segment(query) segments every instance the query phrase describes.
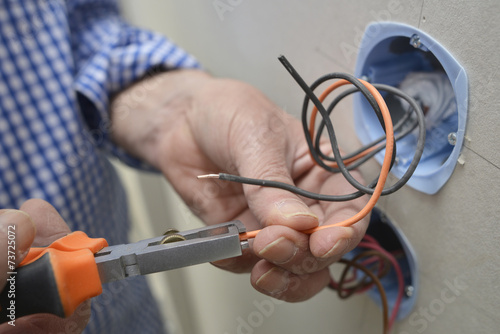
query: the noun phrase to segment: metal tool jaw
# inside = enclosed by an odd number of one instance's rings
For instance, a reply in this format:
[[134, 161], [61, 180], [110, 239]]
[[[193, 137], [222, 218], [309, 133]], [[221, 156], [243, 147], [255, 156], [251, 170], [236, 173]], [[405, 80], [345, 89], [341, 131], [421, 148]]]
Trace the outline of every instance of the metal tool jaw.
[[242, 255], [242, 249], [249, 247], [247, 241], [240, 241], [239, 234], [245, 232], [244, 224], [237, 220], [224, 223], [176, 233], [186, 239], [162, 244], [166, 236], [161, 236], [140, 241], [135, 243], [112, 246], [104, 248], [95, 254], [95, 259], [102, 283], [114, 281], [137, 275], [142, 275], [174, 269], [238, 256]]

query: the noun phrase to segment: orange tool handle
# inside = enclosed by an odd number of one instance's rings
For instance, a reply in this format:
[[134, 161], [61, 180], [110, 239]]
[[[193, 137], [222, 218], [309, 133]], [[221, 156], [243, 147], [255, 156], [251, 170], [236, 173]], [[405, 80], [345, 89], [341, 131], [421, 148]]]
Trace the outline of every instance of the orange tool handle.
[[9, 321], [13, 303], [15, 307], [15, 318], [38, 313], [50, 313], [62, 317], [69, 317], [81, 303], [90, 298], [102, 294], [102, 287], [94, 257], [94, 253], [107, 246], [107, 242], [103, 239], [92, 239], [82, 232], [74, 232], [56, 241], [48, 247], [42, 248], [32, 248], [26, 258], [11, 276], [11, 280], [15, 286], [15, 295], [12, 294], [9, 281], [0, 295], [0, 322]]

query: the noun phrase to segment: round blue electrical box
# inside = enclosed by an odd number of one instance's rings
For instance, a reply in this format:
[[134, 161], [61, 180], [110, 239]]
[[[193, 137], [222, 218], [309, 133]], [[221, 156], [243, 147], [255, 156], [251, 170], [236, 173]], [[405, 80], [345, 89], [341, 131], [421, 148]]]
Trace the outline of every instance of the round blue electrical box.
[[[435, 194], [448, 180], [452, 174], [458, 160], [463, 143], [467, 117], [468, 95], [468, 80], [464, 69], [444, 47], [427, 34], [414, 27], [404, 24], [388, 22], [377, 22], [367, 25], [359, 50], [355, 71], [355, 75], [372, 83], [381, 83], [400, 88], [418, 101], [426, 115], [426, 143], [422, 158], [408, 185], [426, 194]], [[367, 144], [385, 134], [373, 110], [361, 95], [357, 94], [354, 98], [355, 129], [359, 138], [363, 144]], [[397, 160], [391, 171], [397, 178], [404, 174], [414, 155], [417, 138], [415, 132], [397, 141]], [[389, 107], [394, 124], [408, 112], [408, 106], [391, 96], [383, 94]], [[384, 150], [375, 157], [380, 164], [383, 160]]]

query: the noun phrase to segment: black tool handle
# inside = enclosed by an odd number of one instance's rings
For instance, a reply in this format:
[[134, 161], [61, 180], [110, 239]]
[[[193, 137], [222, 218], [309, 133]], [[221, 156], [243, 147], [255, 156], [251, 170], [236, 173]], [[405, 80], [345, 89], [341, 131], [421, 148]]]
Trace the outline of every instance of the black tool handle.
[[51, 262], [50, 253], [46, 253], [35, 261], [27, 265], [17, 268], [15, 273], [10, 274], [7, 280], [7, 283], [0, 295], [0, 323], [12, 321], [26, 315], [41, 313], [50, 313], [61, 317], [65, 316], [64, 308], [59, 295], [58, 287], [53, 267]]

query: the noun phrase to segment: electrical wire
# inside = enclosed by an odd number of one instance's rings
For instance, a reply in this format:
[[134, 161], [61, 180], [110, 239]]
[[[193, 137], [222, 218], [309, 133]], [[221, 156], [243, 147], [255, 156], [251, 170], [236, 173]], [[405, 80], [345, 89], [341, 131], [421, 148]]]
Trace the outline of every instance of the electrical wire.
[[[333, 289], [338, 290], [339, 296], [342, 298], [347, 298], [354, 294], [363, 292], [373, 287], [374, 283], [373, 281], [368, 281], [366, 276], [360, 281], [348, 287], [346, 285], [349, 283], [356, 282], [357, 278], [356, 271], [352, 271], [352, 278], [347, 278], [347, 274], [351, 268], [346, 266], [342, 272], [338, 284], [332, 277], [330, 285]], [[356, 262], [362, 258], [370, 257], [359, 264], [368, 269], [369, 269], [367, 262], [376, 262], [378, 265], [377, 278], [381, 279], [389, 273], [390, 269], [390, 263], [387, 257], [383, 254], [374, 250], [368, 250], [370, 251], [365, 251], [359, 254], [354, 258], [349, 260], [355, 262]], [[375, 270], [371, 270], [372, 272], [376, 272]]]
[[[389, 333], [388, 308], [388, 303], [385, 291], [380, 281], [375, 274], [374, 274], [369, 270], [360, 264], [354, 261], [345, 259], [342, 259], [338, 262], [345, 264], [347, 270], [353, 267], [361, 271], [366, 275], [371, 278], [371, 279], [377, 288], [380, 294], [381, 298], [383, 314], [383, 333], [385, 334]], [[341, 294], [339, 294], [339, 298], [343, 298]]]
[[392, 266], [395, 271], [398, 283], [398, 292], [390, 320], [390, 328], [394, 322], [402, 300], [404, 293], [404, 280], [401, 268], [399, 264], [392, 254], [391, 254], [384, 249], [377, 243], [363, 241], [358, 244], [358, 247], [363, 248], [371, 249], [377, 251], [382, 254], [391, 262]]
[[[385, 147], [382, 145], [375, 146], [385, 140], [385, 136], [382, 136], [377, 139], [355, 151], [341, 157], [350, 170], [357, 168], [351, 162], [356, 161], [359, 165], [365, 162], [375, 154], [381, 151]], [[334, 162], [336, 158], [327, 156], [319, 149], [321, 136], [324, 128], [324, 122], [322, 119], [318, 128], [314, 146], [318, 154], [322, 159]], [[337, 104], [343, 99], [353, 93], [359, 91], [355, 88], [352, 88], [339, 94], [330, 104], [326, 112], [330, 115]], [[410, 107], [403, 117], [394, 126], [394, 133], [398, 132], [403, 126], [407, 125], [406, 122], [410, 119], [412, 108]], [[396, 142], [413, 131], [418, 124], [413, 122], [411, 127], [406, 127], [405, 131], [398, 134], [395, 138]], [[385, 90], [386, 85], [378, 84], [371, 84], [379, 90]], [[314, 127], [312, 130], [310, 125], [309, 130], [312, 138], [314, 133]], [[337, 163], [333, 163], [329, 166], [333, 168], [337, 167]], [[400, 91], [396, 93], [402, 93]]]
[[[388, 92], [405, 100], [410, 104], [410, 108], [415, 112], [419, 129], [418, 134], [418, 138], [413, 159], [402, 177], [393, 185], [382, 192], [382, 195], [392, 194], [406, 184], [413, 174], [417, 167], [425, 147], [425, 115], [415, 99], [398, 89], [384, 84], [373, 84], [377, 89]], [[316, 114], [316, 107], [314, 107], [311, 114], [311, 119], [309, 127], [306, 133], [306, 140], [310, 148], [309, 152], [317, 164], [332, 172], [337, 172], [337, 169], [326, 165], [317, 154], [317, 148], [312, 143], [314, 135], [314, 126]], [[327, 88], [321, 95], [319, 99], [321, 101], [335, 89], [341, 86], [338, 81]], [[383, 146], [376, 149], [367, 148], [365, 151], [367, 156], [365, 161], [364, 159], [359, 163], [363, 163], [384, 148]], [[329, 75], [318, 79], [311, 87], [317, 87], [333, 75]], [[330, 113], [339, 101], [333, 100], [327, 119], [329, 120]], [[365, 187], [362, 189], [356, 188], [368, 194], [374, 191]], [[307, 99], [303, 107], [303, 118], [307, 108]], [[397, 138], [398, 140], [405, 136], [412, 131], [407, 131]], [[376, 178], [368, 187], [369, 188], [378, 181]], [[323, 118], [322, 121], [326, 124], [326, 120], [322, 113]], [[338, 166], [338, 159], [333, 156]], [[355, 164], [352, 168], [360, 166]], [[357, 195], [363, 195], [358, 192]], [[374, 143], [369, 145], [370, 148]], [[334, 155], [337, 154], [334, 150]]]

